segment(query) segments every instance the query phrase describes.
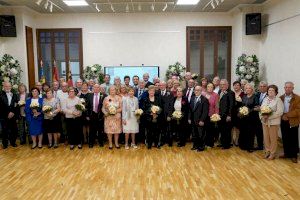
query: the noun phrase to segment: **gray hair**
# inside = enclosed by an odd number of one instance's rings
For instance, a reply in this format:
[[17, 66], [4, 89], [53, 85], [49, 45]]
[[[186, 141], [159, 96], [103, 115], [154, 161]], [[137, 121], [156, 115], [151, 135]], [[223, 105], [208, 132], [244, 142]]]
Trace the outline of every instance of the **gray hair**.
[[259, 85], [264, 85], [268, 86], [268, 83], [265, 81], [260, 81]]
[[284, 83], [286, 84], [284, 85], [291, 84], [294, 88], [294, 83], [290, 81], [288, 81]]
[[228, 84], [228, 80], [226, 79], [221, 79], [220, 82], [226, 82], [224, 83]]

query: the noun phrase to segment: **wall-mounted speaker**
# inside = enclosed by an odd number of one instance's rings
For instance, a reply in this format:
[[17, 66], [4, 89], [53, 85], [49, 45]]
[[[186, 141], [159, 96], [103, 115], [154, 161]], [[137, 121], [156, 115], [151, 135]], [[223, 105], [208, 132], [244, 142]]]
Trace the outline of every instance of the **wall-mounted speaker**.
[[16, 37], [16, 31], [15, 16], [7, 15], [0, 15], [0, 37]]
[[246, 14], [246, 35], [252, 35], [261, 34], [261, 13], [248, 13], [250, 14]]

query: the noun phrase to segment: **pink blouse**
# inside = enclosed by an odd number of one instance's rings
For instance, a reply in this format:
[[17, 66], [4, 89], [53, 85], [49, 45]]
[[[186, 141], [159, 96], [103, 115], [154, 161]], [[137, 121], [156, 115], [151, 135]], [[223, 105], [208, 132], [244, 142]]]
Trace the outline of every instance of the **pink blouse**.
[[214, 114], [219, 114], [219, 95], [217, 93], [213, 92], [212, 92], [208, 100], [209, 100], [209, 116], [212, 116]]

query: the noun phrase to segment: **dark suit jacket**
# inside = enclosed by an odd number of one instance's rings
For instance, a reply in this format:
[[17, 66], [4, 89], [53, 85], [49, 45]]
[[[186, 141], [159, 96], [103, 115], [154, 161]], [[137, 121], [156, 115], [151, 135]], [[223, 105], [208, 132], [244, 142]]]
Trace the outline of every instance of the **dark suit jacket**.
[[[188, 98], [186, 95], [187, 91], [188, 91], [188, 87], [183, 90], [183, 95], [187, 97]], [[194, 89], [191, 96], [191, 99], [194, 95], [195, 97], [194, 91]]]
[[172, 113], [173, 99], [174, 98], [173, 95], [168, 91], [166, 91], [165, 95], [161, 95], [161, 91], [159, 91], [158, 95], [160, 96], [162, 103], [164, 118], [165, 119], [172, 114], [171, 111]]
[[138, 89], [135, 89], [135, 93], [134, 96], [138, 98], [139, 104], [140, 109], [143, 105], [142, 105], [144, 100], [145, 100], [146, 97], [148, 97], [148, 93], [144, 88], [144, 91], [140, 96], [139, 98], [138, 93]]
[[261, 93], [259, 92], [258, 92], [255, 94], [260, 106], [261, 106], [262, 102], [264, 99], [265, 98], [267, 97], [267, 94], [265, 95], [261, 102], [260, 101], [260, 97]]
[[[223, 116], [223, 118], [228, 116], [232, 117], [233, 113], [233, 108], [235, 100], [235, 94], [232, 90], [228, 89], [224, 95], [221, 97], [220, 95], [219, 109], [219, 113], [222, 119]], [[219, 96], [221, 93], [221, 91], [219, 91]]]
[[201, 95], [200, 99], [197, 103], [195, 107], [194, 108], [194, 103], [196, 100], [196, 96], [193, 96], [191, 99], [189, 111], [189, 115], [188, 119], [192, 121], [192, 124], [198, 125], [200, 121], [206, 122], [208, 120], [209, 104], [208, 99], [205, 97]]
[[145, 88], [147, 88], [151, 85], [154, 85], [152, 82], [148, 81], [145, 86]]
[[[91, 117], [93, 113], [94, 103], [94, 93], [93, 93], [88, 96], [87, 107], [87, 116]], [[108, 95], [101, 93], [100, 94], [100, 95], [98, 107], [98, 119], [100, 120], [104, 118], [104, 115], [101, 109], [102, 109], [104, 98]]]
[[18, 101], [18, 96], [14, 93], [12, 93], [12, 99], [10, 105], [8, 105], [8, 99], [5, 91], [2, 91], [0, 95], [0, 119], [7, 119], [8, 115], [10, 112], [14, 113], [14, 117], [13, 117], [15, 120], [19, 113], [18, 104], [17, 106], [19, 99]]
[[[160, 113], [158, 115], [157, 122], [160, 123], [161, 123], [162, 119], [162, 115], [164, 112], [162, 105], [161, 97], [159, 96], [155, 96], [154, 103], [151, 102], [149, 98], [150, 97], [146, 97], [143, 102], [142, 107], [143, 110], [145, 115], [146, 120], [149, 122], [152, 122], [153, 117], [152, 117], [151, 113], [151, 109], [152, 105], [154, 105], [158, 106], [162, 109]], [[149, 123], [151, 124], [153, 123], [151, 123]]]

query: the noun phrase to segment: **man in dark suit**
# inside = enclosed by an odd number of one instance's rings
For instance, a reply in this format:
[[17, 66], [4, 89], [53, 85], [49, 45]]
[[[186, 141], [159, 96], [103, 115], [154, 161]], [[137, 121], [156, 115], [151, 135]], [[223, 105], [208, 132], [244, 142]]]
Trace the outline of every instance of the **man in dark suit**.
[[[255, 132], [255, 134], [257, 141], [257, 145], [256, 150], [263, 150], [263, 130], [261, 121], [259, 117], [259, 112], [258, 113], [256, 118], [257, 122], [257, 128]], [[259, 85], [259, 92], [256, 93], [256, 97], [259, 101], [259, 105], [260, 107], [263, 101], [267, 96], [267, 92], [268, 84], [266, 82], [262, 81], [261, 81]], [[253, 109], [259, 111], [260, 108], [258, 107], [257, 107]]]
[[93, 92], [89, 97], [89, 99], [87, 103], [87, 115], [90, 122], [89, 145], [89, 148], [93, 148], [94, 142], [95, 144], [95, 139], [98, 133], [98, 142], [100, 147], [103, 147], [104, 139], [104, 115], [101, 109], [103, 104], [103, 102], [104, 98], [108, 95], [100, 93], [100, 85], [96, 83], [93, 87]]
[[233, 108], [235, 97], [235, 93], [231, 90], [229, 89], [229, 85], [227, 80], [223, 78], [220, 82], [220, 89], [219, 94], [220, 98], [219, 107], [219, 113], [221, 117], [220, 125], [221, 139], [221, 145], [223, 149], [229, 149], [231, 146], [231, 133], [232, 125], [231, 120]]
[[[138, 87], [135, 91], [135, 97], [137, 97], [139, 102], [139, 108], [143, 109], [144, 111], [143, 104], [144, 101], [148, 95], [148, 93], [145, 87], [145, 82], [142, 80], [139, 81], [139, 85]], [[146, 128], [145, 125], [146, 121], [144, 115], [142, 115], [140, 119], [139, 129], [139, 133], [137, 135], [137, 142], [140, 143], [144, 143], [145, 141], [145, 132]]]
[[143, 74], [143, 79], [145, 83], [145, 88], [147, 88], [151, 85], [153, 85], [153, 83], [149, 81], [149, 75], [150, 74], [147, 73]]
[[192, 125], [193, 133], [193, 145], [192, 150], [203, 151], [204, 151], [205, 147], [205, 131], [204, 127], [208, 120], [209, 103], [207, 99], [203, 96], [201, 94], [202, 90], [200, 86], [196, 86], [194, 91], [196, 95], [192, 97], [190, 104], [190, 109], [189, 113], [188, 122]]
[[190, 103], [192, 97], [196, 95], [194, 93], [194, 89], [195, 81], [192, 79], [191, 78], [188, 82], [187, 89], [186, 87], [183, 91], [183, 95], [188, 98], [188, 102]]
[[166, 90], [166, 83], [165, 81], [161, 81], [159, 85], [160, 89], [159, 91], [159, 95], [161, 96], [163, 110], [162, 125], [160, 143], [160, 145], [162, 145], [171, 137], [170, 134], [172, 134], [170, 120], [171, 122], [171, 118], [168, 116], [171, 116], [172, 113], [170, 113], [172, 109], [171, 106], [172, 106], [173, 98], [173, 97], [170, 92]]
[[3, 82], [3, 87], [4, 91], [1, 92], [0, 99], [0, 118], [2, 130], [2, 141], [3, 147], [5, 150], [8, 146], [8, 140], [10, 141], [10, 145], [14, 147], [17, 147], [16, 142], [17, 134], [18, 132], [16, 120], [18, 115], [18, 96], [11, 91], [12, 88], [11, 83], [7, 82]]

